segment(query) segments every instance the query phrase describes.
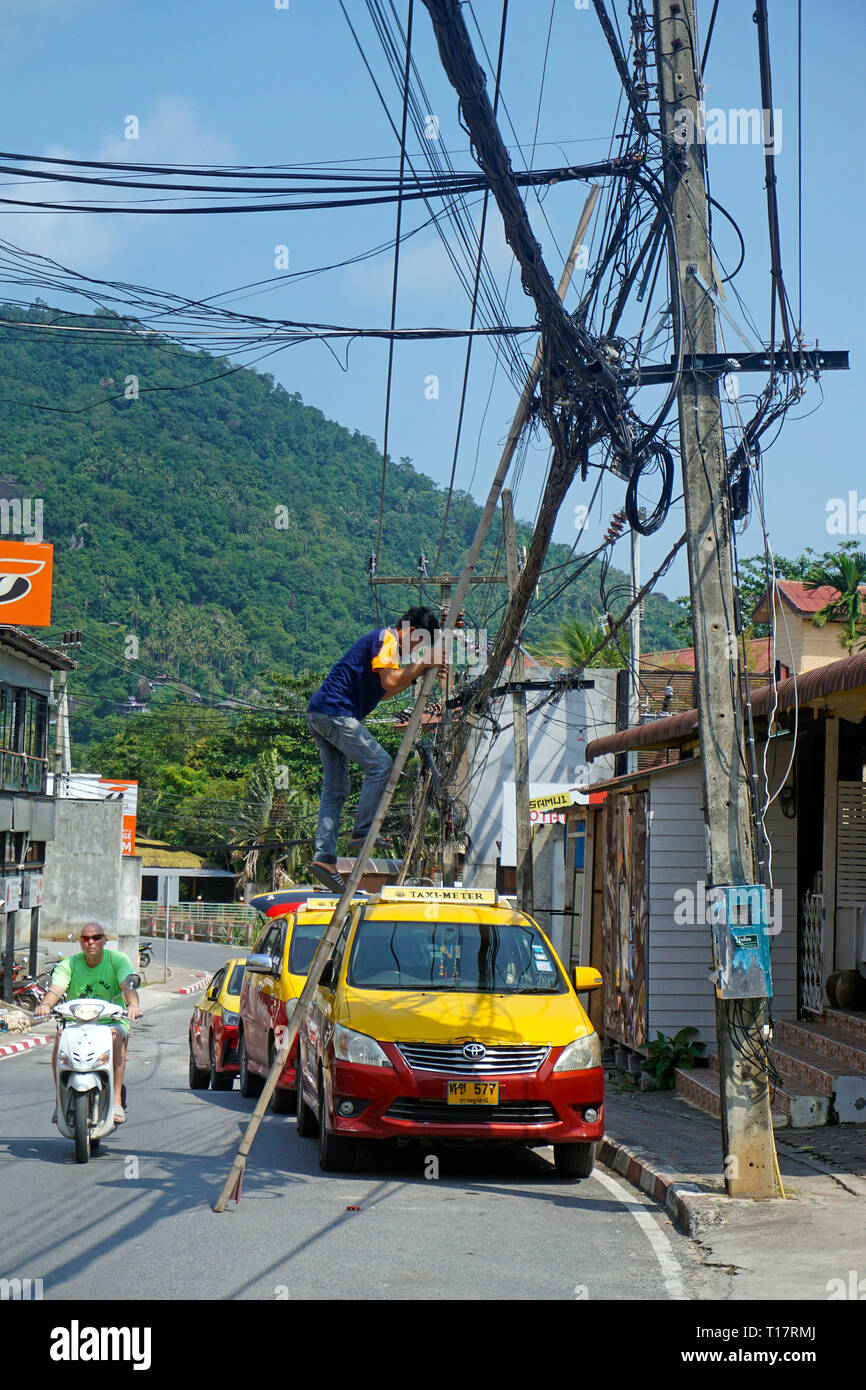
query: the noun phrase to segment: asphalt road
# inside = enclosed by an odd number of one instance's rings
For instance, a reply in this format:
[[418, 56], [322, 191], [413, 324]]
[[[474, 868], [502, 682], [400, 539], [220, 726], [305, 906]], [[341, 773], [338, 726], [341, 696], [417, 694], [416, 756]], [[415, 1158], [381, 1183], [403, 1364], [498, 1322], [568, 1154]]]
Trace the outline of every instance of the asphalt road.
[[71, 1144], [50, 1124], [53, 1096], [48, 1046], [0, 1062], [5, 1139], [0, 1145], [0, 1220], [4, 1234], [0, 1277], [42, 1278], [45, 1299], [469, 1299], [687, 1299], [729, 1296], [729, 1276], [702, 1264], [697, 1249], [677, 1231], [659, 1208], [604, 1171], [576, 1184], [556, 1178], [550, 1151], [440, 1152], [439, 1179], [424, 1177], [426, 1149], [385, 1150], [360, 1159], [354, 1176], [325, 1175], [318, 1170], [315, 1141], [298, 1139], [294, 1119], [268, 1114], [252, 1149], [239, 1208], [217, 1216], [212, 1210], [253, 1103], [231, 1093], [192, 1092], [188, 1089], [186, 1032], [192, 1003], [180, 1000], [148, 1015], [135, 1027], [128, 1071], [129, 1119], [85, 1166], [75, 1164]]
[[[186, 969], [199, 969], [214, 972], [227, 960], [233, 957], [243, 957], [248, 953], [245, 947], [215, 944], [189, 942], [170, 939], [168, 945], [168, 964], [170, 970]], [[152, 962], [146, 973], [147, 979], [159, 985], [163, 978], [163, 968], [165, 945], [164, 939], [154, 938]]]

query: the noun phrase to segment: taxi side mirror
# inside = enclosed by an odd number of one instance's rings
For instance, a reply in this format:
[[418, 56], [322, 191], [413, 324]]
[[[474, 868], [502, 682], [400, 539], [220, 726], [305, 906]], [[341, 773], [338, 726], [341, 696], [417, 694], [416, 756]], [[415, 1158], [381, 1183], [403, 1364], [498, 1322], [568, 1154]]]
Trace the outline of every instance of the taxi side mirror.
[[603, 981], [601, 974], [595, 967], [574, 967], [574, 983], [576, 991], [580, 993], [594, 990], [602, 987]]
[[320, 986], [328, 989], [333, 990], [335, 982], [335, 971], [333, 959], [329, 959], [324, 966], [318, 982]]
[[270, 955], [263, 953], [255, 953], [247, 956], [246, 967], [247, 971], [251, 973], [271, 974], [272, 975], [278, 973], [279, 968]]

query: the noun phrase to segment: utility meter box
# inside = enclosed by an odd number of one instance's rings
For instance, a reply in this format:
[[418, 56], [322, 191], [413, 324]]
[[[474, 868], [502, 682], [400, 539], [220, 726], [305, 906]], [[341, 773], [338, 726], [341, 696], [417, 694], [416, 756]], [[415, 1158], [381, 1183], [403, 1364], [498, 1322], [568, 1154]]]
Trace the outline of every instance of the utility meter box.
[[716, 991], [718, 996], [725, 999], [768, 998], [772, 996], [767, 889], [761, 885], [716, 885], [707, 891], [714, 954]]

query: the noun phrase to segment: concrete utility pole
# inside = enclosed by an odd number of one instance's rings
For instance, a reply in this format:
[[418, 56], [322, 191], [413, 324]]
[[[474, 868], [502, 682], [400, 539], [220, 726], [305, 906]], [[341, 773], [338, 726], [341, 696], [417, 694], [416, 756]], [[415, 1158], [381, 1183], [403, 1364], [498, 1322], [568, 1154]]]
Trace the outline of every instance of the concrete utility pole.
[[[629, 725], [636, 726], [640, 721], [640, 650], [641, 604], [637, 602], [629, 619], [630, 676]], [[640, 532], [632, 528], [630, 542], [631, 595], [632, 600], [640, 591]], [[628, 756], [628, 772], [636, 772], [638, 768], [638, 754], [634, 749]]]
[[[517, 687], [512, 686], [511, 699], [513, 725], [514, 771], [516, 811], [516, 890], [518, 907], [531, 914], [533, 910], [533, 883], [532, 830], [530, 820], [530, 783], [526, 692], [522, 685], [525, 675], [523, 655], [518, 641], [514, 646], [511, 667], [511, 682], [519, 683]], [[514, 595], [520, 573], [512, 495], [509, 489], [503, 489], [501, 496], [504, 542], [509, 595]]]
[[55, 799], [61, 795], [61, 777], [67, 770], [68, 750], [68, 740], [66, 731], [67, 697], [67, 670], [58, 671], [55, 714], [55, 740], [53, 770], [54, 780], [53, 792]]
[[[746, 770], [741, 755], [743, 716], [731, 556], [731, 526], [718, 378], [685, 369], [679, 392], [679, 420], [703, 778], [709, 886], [755, 883], [755, 867]], [[681, 297], [686, 354], [716, 353], [714, 303], [694, 275], [695, 271], [708, 286], [714, 284], [706, 212], [706, 149], [699, 136], [697, 72], [700, 50], [696, 29], [694, 0], [653, 0], [662, 133], [666, 141], [665, 193], [675, 223], [679, 266], [672, 269], [672, 293]], [[725, 1179], [730, 1196], [769, 1197], [780, 1195], [766, 1070], [756, 1062], [763, 1054], [768, 1013], [765, 999], [730, 1001], [716, 998], [716, 1011]], [[731, 1023], [735, 1007], [750, 1044], [750, 1059], [734, 1043]], [[680, 143], [686, 131], [693, 142]]]

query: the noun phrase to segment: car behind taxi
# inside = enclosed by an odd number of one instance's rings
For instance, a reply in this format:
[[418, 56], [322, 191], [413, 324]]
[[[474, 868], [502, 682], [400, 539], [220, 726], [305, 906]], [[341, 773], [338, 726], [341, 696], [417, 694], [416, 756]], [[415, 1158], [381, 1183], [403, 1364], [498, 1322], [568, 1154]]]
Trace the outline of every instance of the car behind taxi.
[[237, 1047], [240, 997], [244, 975], [245, 957], [229, 959], [213, 976], [203, 997], [193, 1010], [189, 1030], [189, 1086], [195, 1089], [231, 1090], [238, 1070]]
[[[241, 1093], [246, 1097], [259, 1096], [303, 987], [314, 956], [339, 900], [318, 890], [292, 902], [290, 909], [277, 916], [268, 917], [246, 960], [246, 975], [239, 1006], [238, 1057]], [[295, 1042], [283, 1067], [271, 1103], [272, 1109], [278, 1113], [291, 1113], [295, 1110], [297, 1041]]]

